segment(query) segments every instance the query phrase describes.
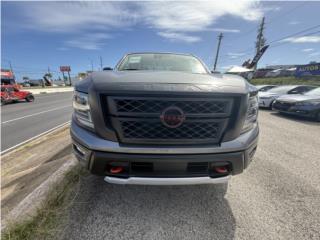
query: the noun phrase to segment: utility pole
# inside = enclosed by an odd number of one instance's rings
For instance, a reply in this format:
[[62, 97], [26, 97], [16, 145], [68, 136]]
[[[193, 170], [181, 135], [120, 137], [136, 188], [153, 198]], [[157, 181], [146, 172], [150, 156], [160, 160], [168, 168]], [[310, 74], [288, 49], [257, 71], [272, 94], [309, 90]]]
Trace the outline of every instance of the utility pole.
[[216, 55], [214, 65], [213, 71], [217, 70], [216, 69], [218, 59], [220, 48], [221, 41], [223, 37], [223, 35], [221, 32], [218, 37], [218, 43]]
[[13, 70], [12, 65], [10, 60], [9, 63], [10, 69], [13, 75]]
[[[255, 44], [256, 51], [256, 55], [260, 52], [261, 48], [265, 46], [266, 40], [264, 36], [265, 24], [265, 17], [262, 18], [259, 28], [258, 27], [258, 31], [257, 40]], [[255, 71], [257, 67], [257, 64], [255, 64], [254, 69]]]
[[94, 69], [93, 65], [93, 61], [91, 60], [90, 59], [91, 63], [91, 69], [92, 73]]
[[103, 63], [101, 55], [100, 57], [100, 66], [101, 70], [100, 68], [101, 72], [103, 69]]
[[50, 74], [51, 76], [50, 68], [48, 65], [48, 74]]

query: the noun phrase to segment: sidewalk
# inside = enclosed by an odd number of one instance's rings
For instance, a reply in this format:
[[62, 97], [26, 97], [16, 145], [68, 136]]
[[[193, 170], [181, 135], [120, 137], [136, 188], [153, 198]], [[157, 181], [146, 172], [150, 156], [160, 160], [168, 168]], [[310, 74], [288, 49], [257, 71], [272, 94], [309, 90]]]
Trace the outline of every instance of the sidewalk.
[[34, 94], [34, 95], [41, 94], [50, 93], [67, 92], [71, 92], [75, 89], [72, 87], [47, 87], [43, 88], [39, 87], [40, 88], [22, 88], [22, 90], [25, 90], [30, 92]]

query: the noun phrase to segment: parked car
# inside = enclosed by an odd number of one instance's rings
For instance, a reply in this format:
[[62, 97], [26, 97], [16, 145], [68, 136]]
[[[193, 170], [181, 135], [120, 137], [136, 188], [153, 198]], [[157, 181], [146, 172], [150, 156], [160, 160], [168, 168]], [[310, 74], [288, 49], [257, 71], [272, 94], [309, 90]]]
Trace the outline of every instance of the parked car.
[[259, 92], [265, 92], [275, 87], [277, 87], [277, 85], [255, 85], [257, 88]]
[[2, 85], [1, 88], [1, 105], [8, 104], [6, 103], [16, 102], [22, 100], [24, 100], [28, 102], [32, 102], [34, 101], [34, 97], [32, 93], [28, 91], [23, 91], [19, 89], [15, 86], [11, 85]]
[[314, 118], [315, 120], [320, 121], [320, 87], [317, 88], [312, 90], [302, 95], [286, 95], [282, 96], [275, 100], [272, 106], [274, 110], [285, 113], [303, 116]]
[[259, 107], [272, 109], [272, 103], [279, 97], [286, 94], [302, 94], [307, 92], [317, 87], [314, 86], [306, 85], [285, 85], [281, 86], [275, 87], [265, 92], [259, 92]]
[[72, 119], [71, 132], [74, 153], [81, 164], [93, 174], [105, 176], [105, 182], [120, 184], [175, 185], [192, 184], [226, 183], [232, 175], [240, 174], [247, 168], [253, 157], [257, 146], [259, 130], [257, 122], [258, 104], [257, 89], [240, 76], [232, 75], [212, 74], [204, 64], [197, 58], [191, 55], [167, 53], [136, 53], [126, 55], [117, 65], [114, 70], [94, 72], [87, 78], [76, 83], [73, 102], [74, 112]]

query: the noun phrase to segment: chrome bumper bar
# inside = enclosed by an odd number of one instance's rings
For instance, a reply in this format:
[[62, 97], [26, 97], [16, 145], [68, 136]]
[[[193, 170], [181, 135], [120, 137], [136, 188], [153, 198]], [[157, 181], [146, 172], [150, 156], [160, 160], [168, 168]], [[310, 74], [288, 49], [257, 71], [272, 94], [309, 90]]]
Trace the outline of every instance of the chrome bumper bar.
[[214, 184], [227, 183], [230, 178], [230, 176], [222, 177], [218, 178], [202, 177], [178, 178], [157, 178], [137, 177], [121, 178], [106, 176], [104, 179], [106, 182], [114, 184], [133, 185], [188, 185], [209, 184]]

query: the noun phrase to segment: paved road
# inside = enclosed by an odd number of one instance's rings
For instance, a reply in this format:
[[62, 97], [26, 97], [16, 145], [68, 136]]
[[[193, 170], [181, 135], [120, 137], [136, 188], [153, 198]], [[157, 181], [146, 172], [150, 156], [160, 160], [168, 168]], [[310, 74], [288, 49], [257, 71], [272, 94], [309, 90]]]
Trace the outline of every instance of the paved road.
[[67, 93], [54, 93], [42, 95], [36, 95], [34, 103], [22, 102], [12, 104], [8, 104], [1, 107], [1, 152], [22, 142], [27, 140], [52, 128], [68, 121], [71, 119], [72, 109], [71, 103], [72, 95], [72, 91]]
[[101, 177], [88, 176], [81, 179], [79, 192], [69, 212], [70, 222], [65, 227], [62, 235], [58, 234], [63, 239], [171, 239], [269, 239], [320, 239], [320, 124], [309, 121], [290, 118], [267, 111], [260, 111], [261, 135], [258, 149], [255, 160], [244, 174], [233, 177], [223, 198], [224, 186], [188, 186], [170, 187], [148, 186], [124, 186], [112, 185], [104, 183]]

